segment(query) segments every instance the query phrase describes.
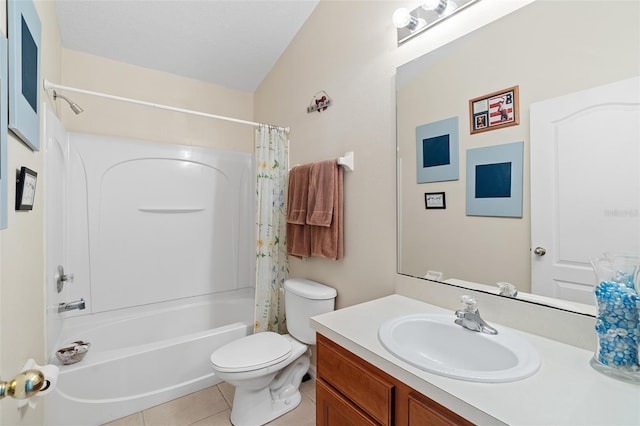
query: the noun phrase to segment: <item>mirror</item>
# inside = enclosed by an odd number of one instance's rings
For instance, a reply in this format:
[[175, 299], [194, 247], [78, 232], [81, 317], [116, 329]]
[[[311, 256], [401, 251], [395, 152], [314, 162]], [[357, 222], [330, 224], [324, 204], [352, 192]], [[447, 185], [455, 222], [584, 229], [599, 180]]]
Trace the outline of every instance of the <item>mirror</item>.
[[[637, 2], [615, 1], [536, 1], [472, 33], [399, 67], [396, 75], [398, 180], [398, 273], [423, 278], [431, 271], [429, 278], [449, 284], [483, 290], [498, 294], [497, 282], [511, 282], [519, 292], [517, 298], [586, 314], [596, 313], [590, 302], [575, 303], [546, 295], [532, 294], [531, 264], [536, 261], [531, 238], [531, 182], [537, 177], [530, 174], [530, 105], [640, 75], [640, 7]], [[509, 144], [523, 141], [522, 166], [522, 217], [471, 216], [466, 214], [466, 167], [468, 150]], [[416, 127], [458, 116], [458, 149], [459, 175], [458, 179], [417, 183]], [[469, 100], [514, 87], [519, 87], [519, 124], [471, 134]], [[636, 205], [629, 216], [637, 228], [640, 218]], [[629, 232], [635, 248], [640, 246], [640, 233]], [[630, 178], [630, 183], [638, 194], [639, 179]], [[430, 196], [431, 208], [426, 208], [426, 193], [437, 195]], [[589, 238], [598, 230], [592, 230], [583, 237]], [[420, 37], [430, 36], [428, 31]]]

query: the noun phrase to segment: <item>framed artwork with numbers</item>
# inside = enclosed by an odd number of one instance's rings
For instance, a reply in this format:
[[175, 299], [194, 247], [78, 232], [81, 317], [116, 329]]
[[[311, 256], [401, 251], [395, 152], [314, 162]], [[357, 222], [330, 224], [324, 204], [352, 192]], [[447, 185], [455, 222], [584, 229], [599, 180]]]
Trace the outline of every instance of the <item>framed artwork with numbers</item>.
[[518, 92], [519, 86], [514, 86], [509, 88], [469, 100], [470, 132], [472, 134], [493, 130], [504, 127], [514, 126], [519, 124], [519, 97]]

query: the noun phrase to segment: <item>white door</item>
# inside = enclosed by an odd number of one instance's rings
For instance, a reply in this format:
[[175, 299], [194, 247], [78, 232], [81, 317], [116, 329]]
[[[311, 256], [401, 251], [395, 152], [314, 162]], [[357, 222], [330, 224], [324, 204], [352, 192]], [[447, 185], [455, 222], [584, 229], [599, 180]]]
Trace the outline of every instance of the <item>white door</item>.
[[637, 77], [533, 104], [530, 108], [531, 208], [532, 293], [594, 305], [593, 286], [597, 283], [588, 259], [606, 252], [640, 252], [640, 78]]

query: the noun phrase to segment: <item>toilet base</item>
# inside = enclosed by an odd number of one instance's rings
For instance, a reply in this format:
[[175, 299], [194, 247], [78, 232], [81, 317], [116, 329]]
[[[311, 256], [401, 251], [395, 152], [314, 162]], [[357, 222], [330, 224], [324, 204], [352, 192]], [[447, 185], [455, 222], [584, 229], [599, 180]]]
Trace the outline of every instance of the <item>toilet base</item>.
[[[234, 401], [231, 414], [231, 421], [234, 426], [258, 426], [263, 425], [279, 417], [296, 408], [301, 403], [301, 395], [298, 390], [292, 395], [284, 399], [276, 400], [272, 400], [269, 389], [260, 391], [263, 395], [255, 395], [255, 392], [250, 391], [246, 391], [236, 388], [236, 392], [234, 396]], [[253, 393], [254, 395], [242, 395], [244, 393]], [[241, 401], [250, 402], [250, 404], [243, 404]], [[258, 405], [253, 402], [260, 401]], [[267, 395], [264, 395], [266, 390]]]
[[270, 385], [262, 389], [255, 390], [247, 389], [241, 386], [236, 386], [231, 414], [231, 423], [236, 426], [258, 426], [263, 425], [279, 417], [296, 408], [301, 403], [301, 395], [299, 389], [304, 374], [308, 371], [310, 363], [309, 354], [305, 354], [279, 372]]

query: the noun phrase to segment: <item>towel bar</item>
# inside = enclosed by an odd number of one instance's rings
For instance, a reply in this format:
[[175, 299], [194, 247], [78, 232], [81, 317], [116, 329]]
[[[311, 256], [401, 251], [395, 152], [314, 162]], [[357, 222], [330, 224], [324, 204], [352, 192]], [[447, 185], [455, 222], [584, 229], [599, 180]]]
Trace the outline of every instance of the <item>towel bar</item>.
[[338, 165], [340, 165], [344, 167], [345, 171], [350, 172], [354, 171], [354, 152], [347, 152], [344, 156], [340, 157], [338, 157], [337, 161]]

